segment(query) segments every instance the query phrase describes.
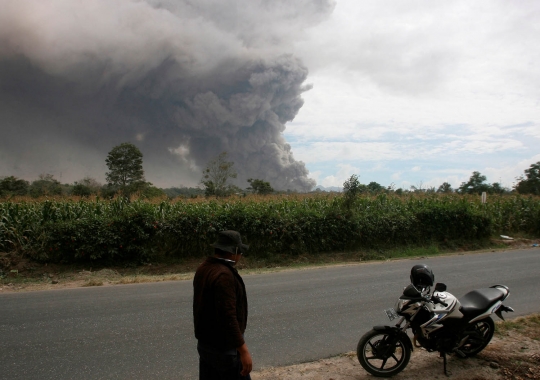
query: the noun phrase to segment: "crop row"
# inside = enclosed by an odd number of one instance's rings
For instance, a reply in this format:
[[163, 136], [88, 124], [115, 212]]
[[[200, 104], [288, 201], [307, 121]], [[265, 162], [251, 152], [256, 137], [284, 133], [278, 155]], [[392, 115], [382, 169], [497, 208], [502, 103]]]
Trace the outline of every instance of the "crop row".
[[201, 202], [162, 202], [157, 204], [141, 201], [128, 202], [119, 198], [113, 201], [93, 200], [70, 201], [48, 200], [37, 202], [0, 202], [0, 252], [15, 252], [41, 261], [68, 262], [83, 260], [106, 261], [126, 260], [143, 261], [158, 257], [181, 257], [202, 255], [209, 252], [209, 246], [219, 230], [232, 229], [240, 231], [250, 245], [252, 254], [288, 253], [293, 254], [338, 251], [385, 246], [475, 241], [487, 238], [494, 234], [510, 234], [515, 233], [540, 234], [540, 198], [510, 196], [492, 197], [487, 205], [480, 203], [479, 199], [453, 195], [414, 196], [400, 197], [382, 194], [374, 197], [359, 197], [351, 203], [338, 196], [251, 198], [228, 199], [220, 201], [212, 200]]

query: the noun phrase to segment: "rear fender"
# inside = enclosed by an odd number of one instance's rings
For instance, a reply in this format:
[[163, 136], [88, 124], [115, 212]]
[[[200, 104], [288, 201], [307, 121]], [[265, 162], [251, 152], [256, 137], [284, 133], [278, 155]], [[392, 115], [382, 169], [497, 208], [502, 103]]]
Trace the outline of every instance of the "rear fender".
[[495, 288], [503, 292], [504, 294], [503, 298], [500, 300], [503, 301], [509, 296], [510, 292], [508, 287], [507, 286], [498, 284], [499, 285], [494, 285], [489, 288]]
[[503, 302], [499, 301], [492, 306], [485, 312], [469, 321], [469, 323], [473, 323], [479, 320], [486, 318], [490, 316], [497, 311], [502, 304], [502, 303]]
[[502, 312], [514, 312], [513, 308], [505, 306], [506, 305], [501, 304], [499, 308], [495, 311], [495, 313], [500, 319], [504, 321], [505, 319], [502, 314]]
[[400, 329], [396, 327], [390, 326], [386, 326], [379, 325], [381, 326], [375, 326], [374, 325], [373, 330], [386, 333], [391, 336], [398, 336], [402, 338], [402, 339], [405, 343], [410, 349], [412, 351], [414, 350], [413, 345], [408, 335]]

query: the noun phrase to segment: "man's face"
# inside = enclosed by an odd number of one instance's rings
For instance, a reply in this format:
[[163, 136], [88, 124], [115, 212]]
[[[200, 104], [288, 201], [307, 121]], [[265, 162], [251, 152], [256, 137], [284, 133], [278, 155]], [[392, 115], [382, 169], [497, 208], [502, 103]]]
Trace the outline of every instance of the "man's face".
[[238, 263], [242, 257], [242, 254], [239, 248], [237, 247], [235, 252], [236, 253], [232, 254], [231, 259], [236, 263]]

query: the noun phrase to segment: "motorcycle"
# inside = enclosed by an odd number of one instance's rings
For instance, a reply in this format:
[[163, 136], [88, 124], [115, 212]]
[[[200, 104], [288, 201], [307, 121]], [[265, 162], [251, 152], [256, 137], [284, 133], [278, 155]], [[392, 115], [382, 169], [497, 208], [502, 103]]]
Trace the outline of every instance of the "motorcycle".
[[[471, 291], [458, 300], [455, 296], [448, 292], [445, 284], [437, 282], [431, 294], [434, 278], [433, 272], [427, 265], [421, 264], [411, 268], [411, 283], [406, 287], [393, 308], [384, 311], [390, 321], [397, 320], [395, 326], [376, 326], [361, 337], [357, 347], [357, 357], [363, 368], [372, 375], [379, 377], [390, 377], [402, 371], [407, 365], [414, 347], [423, 348], [430, 352], [439, 352], [444, 364], [444, 372], [448, 377], [446, 354], [454, 354], [462, 358], [471, 357], [482, 351], [493, 337], [495, 326], [491, 315], [495, 314], [503, 320], [502, 312], [514, 312], [511, 307], [504, 306], [502, 302], [509, 296], [509, 288], [503, 285], [496, 285]], [[412, 342], [407, 332], [410, 328], [412, 332]]]

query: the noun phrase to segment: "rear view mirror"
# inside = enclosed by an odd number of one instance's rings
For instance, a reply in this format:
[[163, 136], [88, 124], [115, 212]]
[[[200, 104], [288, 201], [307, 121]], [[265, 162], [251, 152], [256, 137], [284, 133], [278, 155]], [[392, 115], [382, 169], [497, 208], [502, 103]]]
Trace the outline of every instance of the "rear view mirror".
[[435, 291], [438, 292], [443, 292], [447, 290], [447, 288], [446, 284], [442, 283], [437, 283], [435, 286]]

